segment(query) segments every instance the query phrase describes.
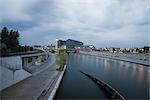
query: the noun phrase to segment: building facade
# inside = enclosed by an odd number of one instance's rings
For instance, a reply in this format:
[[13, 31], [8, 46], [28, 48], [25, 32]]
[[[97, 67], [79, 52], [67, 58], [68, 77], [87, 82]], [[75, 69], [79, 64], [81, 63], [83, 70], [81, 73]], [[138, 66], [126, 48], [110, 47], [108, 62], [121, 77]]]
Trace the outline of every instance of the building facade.
[[76, 50], [74, 49], [78, 48], [83, 45], [83, 42], [78, 41], [70, 39], [69, 38], [66, 42], [66, 49], [69, 50]]
[[57, 47], [60, 48], [62, 46], [66, 45], [66, 41], [62, 40], [58, 40], [57, 43]]
[[69, 39], [65, 41], [63, 40], [58, 40], [57, 43], [58, 48], [61, 48], [66, 49], [67, 52], [76, 52], [77, 48], [80, 48], [83, 44], [83, 42], [70, 39]]

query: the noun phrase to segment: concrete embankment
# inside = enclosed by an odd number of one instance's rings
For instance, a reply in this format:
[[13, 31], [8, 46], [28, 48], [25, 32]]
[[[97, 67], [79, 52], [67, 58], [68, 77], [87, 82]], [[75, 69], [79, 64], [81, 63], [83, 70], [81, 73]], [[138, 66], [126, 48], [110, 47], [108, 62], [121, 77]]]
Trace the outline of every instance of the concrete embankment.
[[48, 100], [53, 100], [55, 96], [57, 91], [59, 88], [60, 84], [62, 80], [67, 67], [67, 64], [66, 66], [65, 64], [64, 69], [61, 73], [52, 91], [49, 97], [48, 96]]
[[12, 56], [10, 57], [0, 57], [0, 91], [1, 91], [21, 81], [31, 76], [32, 75], [23, 69], [22, 68], [22, 59], [18, 56]]
[[[12, 86], [5, 89], [1, 91], [1, 98], [5, 100], [13, 99], [14, 100], [18, 100], [22, 98], [28, 100], [28, 99], [33, 100], [37, 100], [38, 98], [45, 89], [47, 89], [47, 86], [50, 86], [51, 91], [53, 88], [53, 83], [60, 74], [59, 75], [59, 71], [55, 70], [60, 67], [55, 63], [55, 57], [55, 56], [51, 56], [53, 57], [54, 57], [54, 58], [50, 59], [49, 58], [47, 62], [46, 62], [40, 66], [37, 66], [40, 68], [37, 73], [26, 79], [17, 83]], [[49, 61], [53, 59], [54, 61]], [[46, 99], [41, 99], [44, 100]]]
[[113, 53], [108, 53], [94, 52], [85, 52], [81, 51], [78, 53], [83, 54], [84, 54], [88, 55], [101, 57], [113, 59], [123, 61], [134, 63], [144, 65], [149, 67], [150, 65], [150, 57], [147, 55], [140, 55], [140, 56], [137, 54], [127, 54]]
[[[26, 53], [28, 54], [18, 55], [13, 55], [6, 57], [0, 57], [0, 74], [1, 72], [0, 79], [1, 79], [0, 82], [0, 91], [1, 91], [11, 86], [15, 85], [15, 84], [24, 80], [30, 77], [34, 76], [38, 73], [42, 72], [43, 71], [53, 64], [55, 59], [55, 56], [51, 53], [47, 54], [49, 53], [42, 53], [30, 54]], [[28, 63], [28, 57], [32, 57], [32, 60], [29, 62]], [[34, 64], [39, 61], [37, 60], [42, 60], [41, 61], [39, 65]], [[43, 56], [44, 55], [43, 59], [41, 56]], [[40, 56], [39, 59], [38, 58], [38, 56]], [[26, 56], [27, 58], [25, 58]]]
[[102, 81], [97, 79], [90, 75], [82, 71], [80, 71], [80, 72], [88, 77], [94, 81], [97, 85], [101, 87], [108, 96], [110, 99], [121, 100], [125, 100], [125, 99], [122, 95], [109, 85], [106, 83]]

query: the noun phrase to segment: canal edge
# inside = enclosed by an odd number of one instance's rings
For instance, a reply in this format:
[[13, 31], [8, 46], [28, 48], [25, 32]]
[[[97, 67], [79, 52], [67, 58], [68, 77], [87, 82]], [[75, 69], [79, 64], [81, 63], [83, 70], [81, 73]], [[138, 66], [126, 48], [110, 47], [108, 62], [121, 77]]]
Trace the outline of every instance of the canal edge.
[[57, 92], [57, 91], [59, 88], [61, 82], [65, 73], [67, 67], [67, 63], [66, 65], [65, 63], [64, 68], [59, 77], [50, 95], [48, 98], [48, 100], [53, 100]]
[[92, 56], [100, 57], [112, 59], [117, 60], [128, 62], [142, 65], [149, 67], [150, 67], [150, 63], [147, 64], [142, 62], [134, 61], [128, 60], [123, 58], [119, 58], [107, 56], [102, 56], [98, 54], [99, 55], [94, 54], [82, 53], [84, 52], [81, 53], [80, 51], [80, 54]]

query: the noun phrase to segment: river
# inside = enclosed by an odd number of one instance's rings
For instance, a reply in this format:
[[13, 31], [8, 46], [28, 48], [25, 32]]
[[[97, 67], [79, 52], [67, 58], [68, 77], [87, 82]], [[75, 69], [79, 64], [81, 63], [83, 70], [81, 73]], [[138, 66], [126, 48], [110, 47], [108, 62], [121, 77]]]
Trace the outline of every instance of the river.
[[80, 72], [80, 70], [85, 72], [95, 77], [96, 78], [105, 82], [111, 86], [115, 89], [127, 99], [148, 99], [149, 95], [149, 82], [150, 68], [146, 66], [132, 63], [129, 62], [116, 60], [112, 59], [86, 55], [78, 54], [69, 54], [68, 57], [68, 62], [67, 69], [62, 82], [56, 96], [56, 99], [104, 99], [108, 99], [107, 97], [101, 88], [97, 86], [94, 82]]

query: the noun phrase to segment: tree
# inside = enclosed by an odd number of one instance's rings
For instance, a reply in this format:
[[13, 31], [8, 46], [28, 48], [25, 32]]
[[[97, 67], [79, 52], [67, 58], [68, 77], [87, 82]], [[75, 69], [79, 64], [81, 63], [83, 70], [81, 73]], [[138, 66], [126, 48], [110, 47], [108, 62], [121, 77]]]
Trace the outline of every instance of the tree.
[[20, 51], [19, 50], [20, 45], [19, 42], [19, 32], [17, 31], [10, 30], [10, 31], [6, 28], [8, 27], [4, 27], [1, 31], [0, 35], [1, 37], [0, 38], [1, 38], [0, 42], [5, 45], [6, 45], [7, 49], [6, 47], [8, 53], [12, 53]]
[[144, 49], [144, 53], [149, 53], [150, 51], [150, 47], [146, 46], [142, 49]]
[[115, 48], [113, 48], [113, 54], [115, 52]]
[[0, 35], [1, 37], [1, 41], [0, 42], [5, 44], [8, 45], [9, 40], [8, 35], [9, 37], [9, 32], [7, 28], [8, 27], [4, 27], [1, 31]]
[[22, 52], [31, 51], [34, 49], [32, 47], [28, 46], [21, 46], [19, 42], [19, 32], [18, 31], [10, 30], [10, 31], [6, 28], [8, 27], [4, 27], [0, 32], [0, 43], [1, 49], [0, 47], [0, 52], [4, 54], [0, 54], [3, 55], [5, 55], [9, 53]]
[[0, 56], [3, 56], [8, 54], [8, 51], [7, 46], [9, 38], [8, 39], [9, 32], [7, 28], [8, 27], [5, 27], [1, 30], [0, 35]]
[[4, 43], [0, 43], [0, 56], [4, 56], [8, 54], [6, 45]]

